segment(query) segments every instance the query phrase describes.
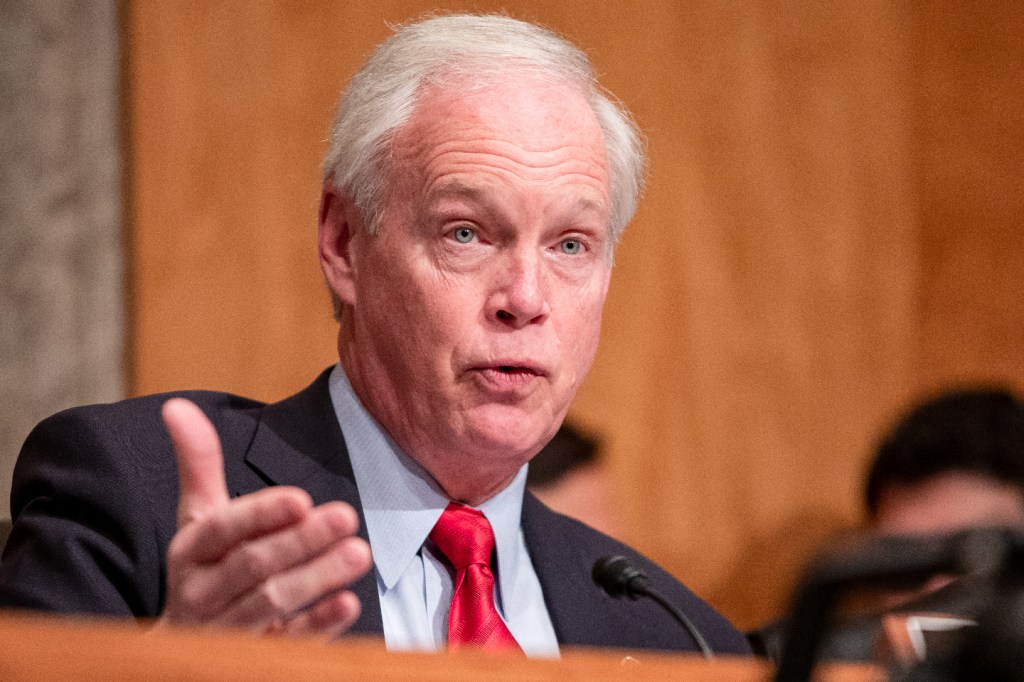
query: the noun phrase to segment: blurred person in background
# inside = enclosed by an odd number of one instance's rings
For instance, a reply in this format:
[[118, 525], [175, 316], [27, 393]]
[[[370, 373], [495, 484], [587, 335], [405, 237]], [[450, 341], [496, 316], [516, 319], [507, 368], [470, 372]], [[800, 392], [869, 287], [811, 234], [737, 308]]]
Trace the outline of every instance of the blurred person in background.
[[[864, 496], [868, 534], [879, 537], [940, 536], [977, 528], [997, 527], [1024, 530], [1024, 404], [1005, 387], [977, 387], [948, 390], [911, 408], [882, 436], [867, 473]], [[933, 574], [908, 588], [856, 590], [840, 609], [839, 623], [828, 638], [822, 654], [823, 658], [870, 660], [882, 618], [887, 614], [929, 611], [974, 617], [988, 596], [969, 580], [946, 574]], [[757, 654], [778, 660], [785, 624], [779, 621], [747, 633]]]
[[[868, 473], [865, 488], [865, 503], [872, 532], [885, 536], [949, 534], [973, 528], [1002, 527], [1024, 530], [1024, 406], [1010, 391], [1000, 388], [972, 388], [949, 391], [923, 403], [906, 414], [883, 439]], [[879, 598], [885, 607], [893, 608], [935, 591], [953, 582], [954, 576], [935, 574], [914, 589], [890, 592]]]

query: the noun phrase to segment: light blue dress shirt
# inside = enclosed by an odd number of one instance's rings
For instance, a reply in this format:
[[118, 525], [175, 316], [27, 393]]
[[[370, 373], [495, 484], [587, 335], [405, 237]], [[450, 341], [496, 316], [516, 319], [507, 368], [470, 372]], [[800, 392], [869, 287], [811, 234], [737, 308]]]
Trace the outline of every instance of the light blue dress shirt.
[[[442, 556], [426, 539], [449, 501], [431, 476], [405, 453], [387, 436], [364, 408], [339, 364], [332, 371], [329, 383], [331, 400], [346, 442], [364, 512], [373, 557], [386, 643], [389, 650], [436, 650], [446, 648], [448, 612], [453, 592], [452, 578]], [[510, 485], [478, 507], [494, 529], [497, 555], [495, 601], [500, 614], [526, 655], [534, 657], [558, 657], [558, 644], [539, 582], [530, 559], [519, 522], [527, 471], [525, 464]]]

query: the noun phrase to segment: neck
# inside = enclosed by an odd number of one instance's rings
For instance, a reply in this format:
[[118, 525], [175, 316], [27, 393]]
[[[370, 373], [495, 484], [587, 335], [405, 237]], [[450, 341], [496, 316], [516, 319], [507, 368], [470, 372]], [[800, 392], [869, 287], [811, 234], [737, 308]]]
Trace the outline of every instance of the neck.
[[515, 478], [517, 470], [499, 480], [491, 482], [486, 481], [472, 482], [467, 480], [460, 473], [447, 485], [434, 471], [427, 470], [448, 498], [452, 501], [475, 507], [479, 506], [499, 493], [509, 486]]

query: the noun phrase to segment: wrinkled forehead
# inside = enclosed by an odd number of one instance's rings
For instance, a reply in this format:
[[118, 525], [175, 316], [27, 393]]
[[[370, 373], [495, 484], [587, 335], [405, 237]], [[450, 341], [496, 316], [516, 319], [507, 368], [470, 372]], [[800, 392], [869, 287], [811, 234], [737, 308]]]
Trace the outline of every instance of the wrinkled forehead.
[[494, 145], [507, 145], [510, 155], [517, 151], [570, 159], [588, 167], [588, 171], [601, 176], [608, 190], [608, 161], [603, 131], [589, 102], [579, 89], [561, 80], [542, 74], [516, 71], [497, 77], [455, 75], [429, 83], [421, 89], [414, 108], [404, 124], [395, 131], [392, 158], [397, 161], [432, 145], [441, 148], [478, 136], [486, 138]]

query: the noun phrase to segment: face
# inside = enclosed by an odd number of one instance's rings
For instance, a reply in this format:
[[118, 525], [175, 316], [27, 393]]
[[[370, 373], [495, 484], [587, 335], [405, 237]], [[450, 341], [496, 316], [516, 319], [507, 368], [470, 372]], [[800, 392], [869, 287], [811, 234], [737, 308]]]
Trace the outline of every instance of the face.
[[933, 534], [953, 532], [973, 527], [998, 526], [1024, 527], [1024, 496], [1017, 487], [987, 477], [965, 473], [950, 472], [926, 480], [920, 483], [886, 488], [880, 496], [875, 528], [881, 534]]
[[[428, 470], [452, 498], [477, 503], [498, 491], [555, 432], [594, 357], [610, 272], [609, 177], [601, 130], [590, 108], [579, 95], [564, 87], [515, 76], [467, 95], [436, 86], [423, 94], [417, 110], [395, 139], [389, 189], [377, 234], [368, 235], [350, 201], [343, 197], [326, 197], [320, 249], [330, 285], [348, 307], [338, 347], [342, 362], [362, 402], [402, 448]], [[335, 268], [324, 254], [324, 230], [337, 223], [339, 263]]]
[[[1024, 497], [1018, 487], [987, 477], [968, 473], [948, 472], [915, 484], [895, 485], [885, 488], [880, 495], [874, 528], [877, 533], [884, 535], [928, 535], [950, 533], [977, 527], [1002, 526], [1024, 528]], [[937, 591], [956, 580], [952, 575], [936, 574], [914, 589], [881, 591], [875, 594], [873, 606], [879, 610], [896, 608], [924, 595]]]

